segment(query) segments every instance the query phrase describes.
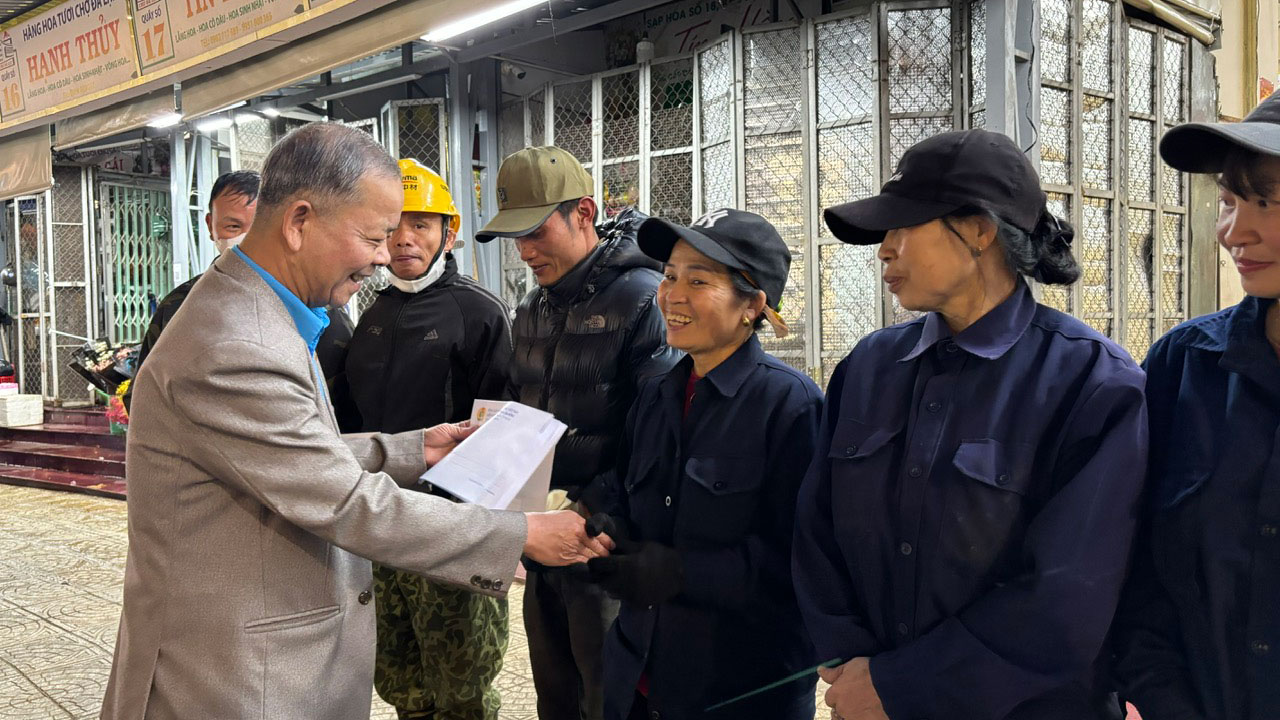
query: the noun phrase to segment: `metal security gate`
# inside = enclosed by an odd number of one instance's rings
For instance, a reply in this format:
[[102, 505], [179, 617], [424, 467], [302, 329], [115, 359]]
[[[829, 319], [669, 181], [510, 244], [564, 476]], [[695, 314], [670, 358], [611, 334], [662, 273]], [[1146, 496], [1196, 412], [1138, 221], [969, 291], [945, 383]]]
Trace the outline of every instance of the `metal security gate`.
[[10, 205], [9, 221], [14, 245], [12, 255], [14, 285], [9, 288], [9, 307], [15, 321], [13, 336], [17, 340], [10, 348], [22, 394], [38, 394], [51, 399], [47, 369], [47, 342], [50, 316], [47, 275], [43, 272], [47, 241], [51, 233], [48, 211], [49, 196], [47, 191], [39, 195], [17, 198]]
[[151, 317], [153, 305], [173, 289], [172, 272], [173, 256], [169, 192], [162, 185], [123, 181], [102, 182], [99, 189], [105, 272], [107, 326], [113, 343], [136, 343], [141, 341]]
[[[367, 132], [396, 159], [411, 158], [419, 161], [447, 179], [448, 137], [447, 115], [443, 98], [390, 101], [383, 106], [377, 124], [370, 120], [360, 120], [348, 124]], [[377, 293], [389, 285], [389, 269], [378, 268], [348, 305], [348, 312], [354, 322], [358, 322], [359, 317], [376, 299]], [[466, 184], [460, 183], [455, 193], [460, 193]]]
[[49, 345], [48, 394], [59, 404], [69, 406], [92, 404], [93, 400], [84, 380], [69, 367], [72, 351], [98, 335], [97, 311], [96, 258], [93, 216], [95, 170], [85, 167], [54, 167], [54, 187], [49, 191], [52, 232], [49, 237], [45, 278], [49, 287], [46, 296], [50, 321]]

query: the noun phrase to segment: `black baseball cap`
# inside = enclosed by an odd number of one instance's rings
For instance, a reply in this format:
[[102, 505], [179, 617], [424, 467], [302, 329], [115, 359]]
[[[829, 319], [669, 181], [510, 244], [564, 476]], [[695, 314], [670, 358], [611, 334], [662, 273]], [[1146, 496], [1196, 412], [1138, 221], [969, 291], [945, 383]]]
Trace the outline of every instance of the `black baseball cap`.
[[1178, 170], [1193, 173], [1219, 173], [1223, 171], [1230, 150], [1237, 147], [1265, 155], [1280, 156], [1280, 94], [1274, 94], [1257, 106], [1243, 121], [1234, 123], [1187, 123], [1174, 127], [1164, 134], [1159, 147], [1161, 156], [1167, 164]]
[[659, 218], [648, 218], [638, 228], [638, 246], [647, 256], [664, 263], [669, 259], [673, 247], [678, 240], [684, 240], [700, 253], [742, 274], [750, 284], [766, 293], [766, 316], [780, 338], [787, 333], [786, 325], [777, 314], [791, 263], [791, 253], [775, 227], [761, 216], [750, 212], [725, 208], [708, 212], [687, 227]]
[[1029, 159], [1010, 138], [1004, 135], [979, 129], [941, 133], [918, 142], [904, 153], [894, 174], [882, 187], [879, 195], [827, 208], [823, 213], [825, 222], [836, 238], [850, 244], [870, 245], [882, 242], [887, 231], [922, 224], [968, 207], [982, 207], [1024, 231], [1033, 232], [1045, 208], [1045, 196], [1038, 176]]

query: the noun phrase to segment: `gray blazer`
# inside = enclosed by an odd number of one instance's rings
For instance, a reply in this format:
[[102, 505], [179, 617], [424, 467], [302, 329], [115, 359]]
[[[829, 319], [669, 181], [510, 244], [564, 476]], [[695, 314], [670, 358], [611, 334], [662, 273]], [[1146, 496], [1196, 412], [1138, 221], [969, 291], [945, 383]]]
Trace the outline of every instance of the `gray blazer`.
[[292, 319], [272, 289], [236, 253], [225, 253], [198, 283], [160, 339], [137, 380], [127, 453], [129, 547], [120, 628], [101, 718], [111, 719], [174, 718], [367, 719], [374, 671], [375, 623], [370, 560], [499, 597], [509, 588], [527, 533], [523, 515], [455, 504], [430, 495], [400, 489], [423, 473], [422, 432], [341, 437], [325, 392]]

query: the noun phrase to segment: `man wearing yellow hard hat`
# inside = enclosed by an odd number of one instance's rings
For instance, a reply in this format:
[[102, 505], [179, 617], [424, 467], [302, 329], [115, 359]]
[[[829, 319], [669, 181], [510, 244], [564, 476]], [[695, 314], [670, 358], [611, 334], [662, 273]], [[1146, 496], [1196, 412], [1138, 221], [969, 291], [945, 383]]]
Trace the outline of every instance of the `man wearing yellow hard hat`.
[[[460, 220], [445, 180], [415, 159], [399, 160], [405, 199], [398, 226], [389, 242], [391, 283], [359, 319], [345, 363], [345, 388], [334, 388], [356, 413], [344, 419], [343, 432], [399, 432], [469, 419], [473, 400], [504, 398], [508, 364], [512, 354], [510, 309], [497, 297], [458, 272], [452, 253]], [[497, 720], [500, 697], [492, 682], [499, 671], [508, 640], [507, 600], [477, 594], [374, 564], [378, 646], [375, 686], [380, 696], [396, 708], [400, 718], [433, 718], [441, 720]]]

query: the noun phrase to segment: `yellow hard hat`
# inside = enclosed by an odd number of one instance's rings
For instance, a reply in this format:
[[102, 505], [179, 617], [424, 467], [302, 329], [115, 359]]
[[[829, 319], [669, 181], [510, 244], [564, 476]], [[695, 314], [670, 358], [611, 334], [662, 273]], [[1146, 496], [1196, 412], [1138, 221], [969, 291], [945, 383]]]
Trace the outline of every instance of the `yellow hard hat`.
[[402, 212], [425, 212], [450, 216], [449, 228], [457, 233], [460, 224], [460, 216], [455, 206], [447, 184], [441, 176], [415, 159], [401, 159], [398, 164], [402, 178], [404, 197]]

